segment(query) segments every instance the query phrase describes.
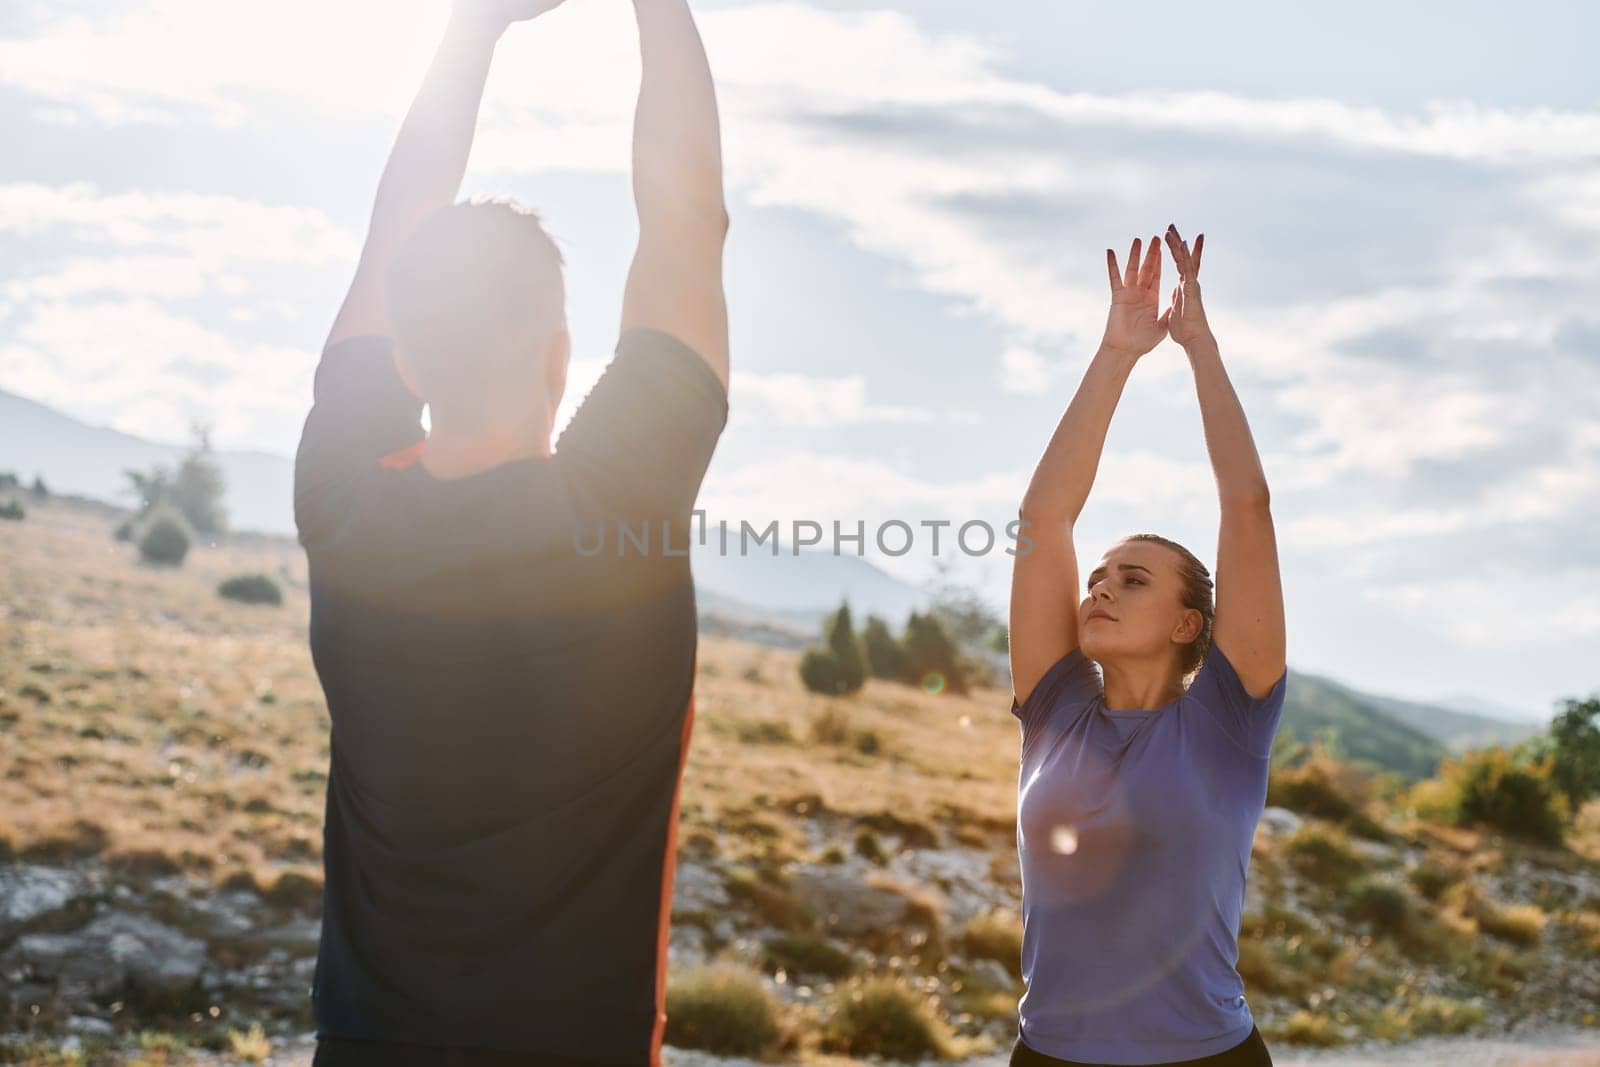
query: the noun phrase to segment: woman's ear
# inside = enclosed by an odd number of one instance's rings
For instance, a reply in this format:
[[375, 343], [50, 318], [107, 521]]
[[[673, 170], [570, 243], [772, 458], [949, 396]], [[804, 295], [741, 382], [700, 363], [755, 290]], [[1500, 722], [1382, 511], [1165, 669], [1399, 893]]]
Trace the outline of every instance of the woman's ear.
[[568, 330], [564, 327], [552, 336], [545, 349], [544, 358], [545, 384], [552, 414], [558, 409], [565, 390], [570, 359], [570, 335]]
[[1199, 610], [1190, 608], [1184, 611], [1183, 619], [1175, 635], [1176, 642], [1180, 644], [1188, 644], [1198, 638], [1204, 629], [1204, 616]]

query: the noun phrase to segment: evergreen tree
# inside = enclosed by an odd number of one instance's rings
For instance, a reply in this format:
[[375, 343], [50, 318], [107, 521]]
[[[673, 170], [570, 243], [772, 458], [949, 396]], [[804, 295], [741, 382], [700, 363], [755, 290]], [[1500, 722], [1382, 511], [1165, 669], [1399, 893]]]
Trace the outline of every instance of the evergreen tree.
[[855, 692], [863, 686], [866, 674], [866, 665], [860, 644], [854, 630], [848, 604], [843, 602], [840, 608], [827, 619], [824, 628], [824, 640], [829, 651], [838, 663], [841, 692]]
[[862, 644], [871, 676], [879, 679], [900, 680], [905, 673], [906, 659], [904, 649], [894, 637], [883, 619], [869, 615], [862, 633]]

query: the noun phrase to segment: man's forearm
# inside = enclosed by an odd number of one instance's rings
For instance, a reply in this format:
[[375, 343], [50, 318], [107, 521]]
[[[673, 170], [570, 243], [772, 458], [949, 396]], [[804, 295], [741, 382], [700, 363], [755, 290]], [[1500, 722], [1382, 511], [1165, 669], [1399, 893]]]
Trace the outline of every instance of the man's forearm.
[[725, 220], [719, 121], [712, 78], [705, 52], [686, 0], [634, 0], [642, 57], [642, 75], [633, 133], [633, 186], [641, 227], [656, 219], [686, 214]]
[[466, 169], [493, 50], [503, 27], [465, 15], [453, 15], [440, 45], [397, 136], [378, 188], [372, 220], [372, 234], [393, 243], [400, 241], [430, 212], [454, 202]]

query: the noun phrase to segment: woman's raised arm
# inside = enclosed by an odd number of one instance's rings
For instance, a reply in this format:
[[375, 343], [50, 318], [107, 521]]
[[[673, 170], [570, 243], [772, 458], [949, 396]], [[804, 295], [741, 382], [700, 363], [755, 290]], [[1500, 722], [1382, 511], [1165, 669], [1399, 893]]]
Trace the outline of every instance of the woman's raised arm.
[[1278, 557], [1267, 482], [1241, 404], [1224, 369], [1218, 345], [1206, 319], [1197, 278], [1204, 236], [1198, 237], [1192, 254], [1173, 226], [1165, 234], [1181, 279], [1167, 313], [1171, 336], [1185, 348], [1194, 373], [1206, 443], [1219, 491], [1221, 514], [1215, 584], [1215, 609], [1212, 643], [1222, 649], [1249, 695], [1267, 695], [1286, 670], [1285, 614]]
[[1014, 562], [1010, 604], [1010, 651], [1014, 696], [1022, 704], [1051, 666], [1079, 645], [1079, 605], [1081, 600], [1072, 531], [1092, 486], [1110, 421], [1133, 364], [1167, 335], [1167, 314], [1158, 317], [1161, 261], [1160, 242], [1152, 239], [1141, 264], [1139, 239], [1134, 239], [1126, 269], [1120, 271], [1113, 250], [1106, 250], [1112, 300], [1104, 337], [1035, 470], [1018, 512], [1023, 524]]

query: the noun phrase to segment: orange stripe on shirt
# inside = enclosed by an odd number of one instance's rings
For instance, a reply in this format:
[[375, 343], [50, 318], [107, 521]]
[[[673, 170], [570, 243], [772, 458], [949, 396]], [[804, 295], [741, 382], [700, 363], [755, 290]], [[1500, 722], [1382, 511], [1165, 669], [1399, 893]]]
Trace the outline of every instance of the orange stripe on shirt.
[[389, 470], [400, 470], [405, 469], [412, 465], [422, 454], [427, 438], [425, 437], [410, 445], [385, 454], [379, 460], [380, 466]]
[[655, 1003], [656, 1013], [650, 1046], [649, 1067], [660, 1067], [666, 1014], [665, 1007], [672, 894], [675, 879], [676, 857], [676, 841], [683, 773], [687, 757], [694, 716], [694, 696], [691, 688], [681, 738], [678, 771], [668, 823], [661, 890], [661, 901], [658, 921], [657, 966], [655, 989]]

